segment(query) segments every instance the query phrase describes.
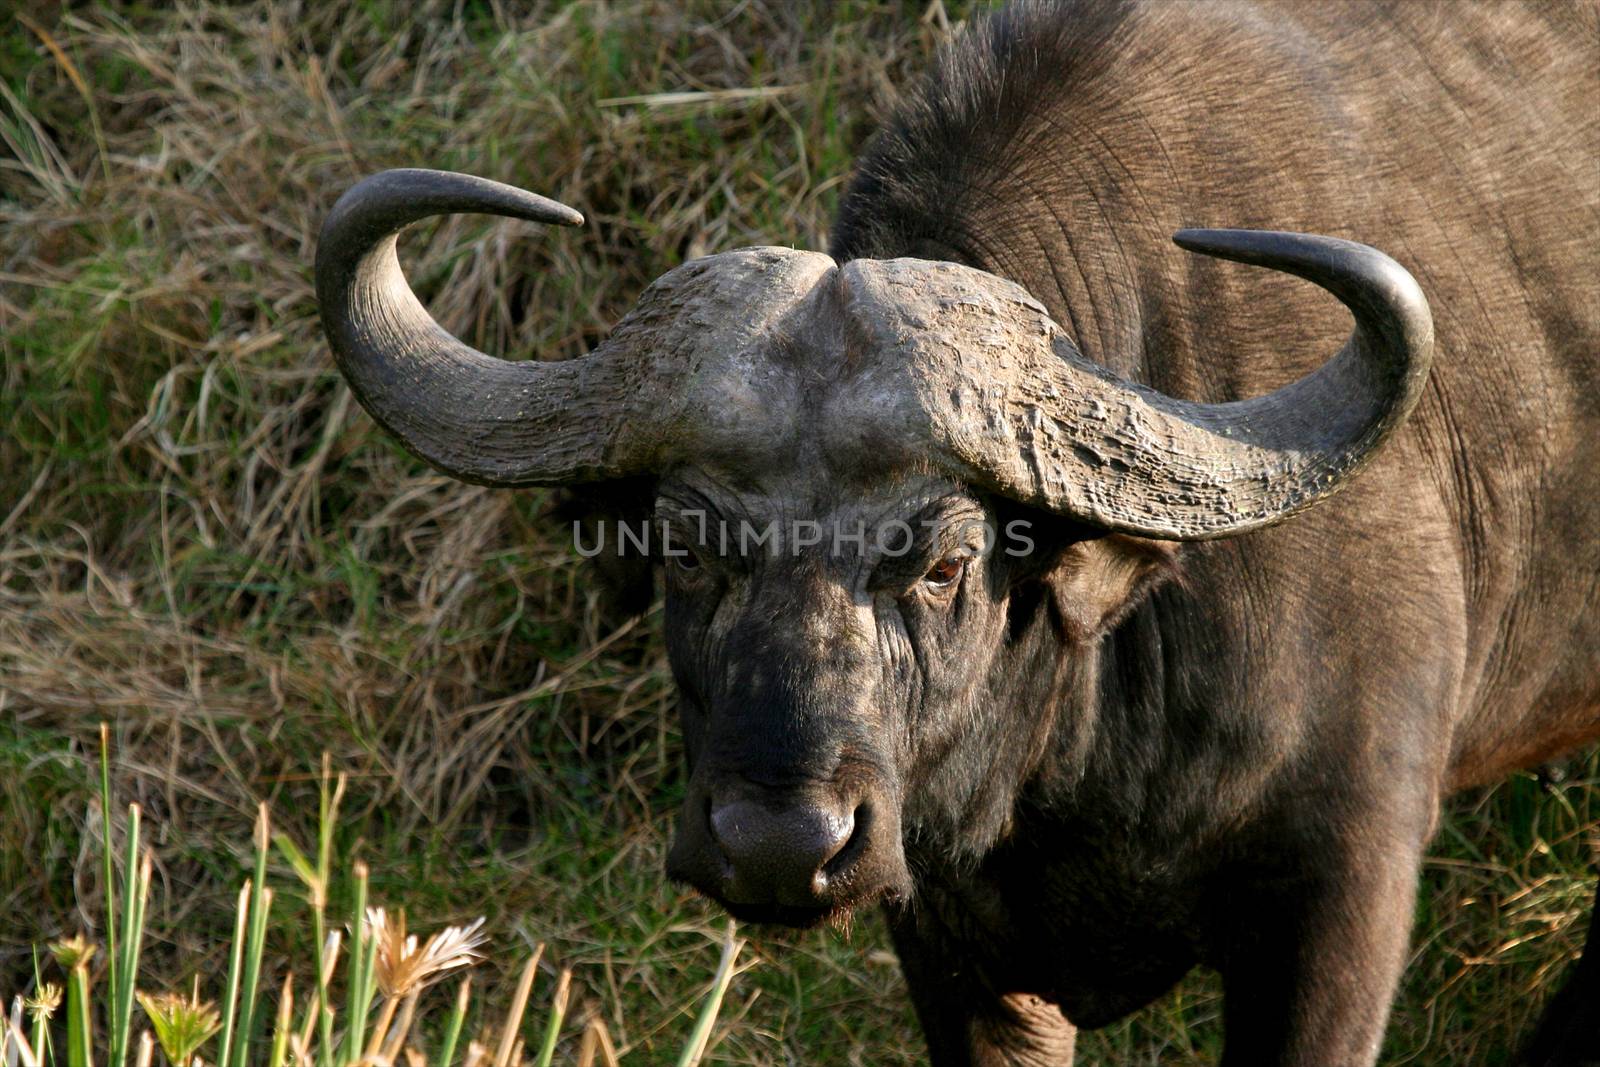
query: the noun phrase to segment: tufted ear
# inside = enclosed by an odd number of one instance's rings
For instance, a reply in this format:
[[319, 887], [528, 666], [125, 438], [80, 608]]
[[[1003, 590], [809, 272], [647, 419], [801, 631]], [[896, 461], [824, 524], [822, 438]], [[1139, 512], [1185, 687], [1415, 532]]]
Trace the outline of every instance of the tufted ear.
[[1038, 577], [1047, 588], [1057, 625], [1068, 640], [1079, 644], [1097, 638], [1118, 624], [1154, 586], [1175, 574], [1178, 544], [1119, 534], [1111, 534], [1065, 543]]

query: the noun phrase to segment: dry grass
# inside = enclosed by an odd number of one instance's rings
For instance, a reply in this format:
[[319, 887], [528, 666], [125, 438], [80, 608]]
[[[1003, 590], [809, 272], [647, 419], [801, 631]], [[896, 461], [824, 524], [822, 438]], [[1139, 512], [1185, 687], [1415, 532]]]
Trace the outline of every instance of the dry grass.
[[[291, 821], [315, 795], [319, 752], [352, 776], [340, 851], [371, 863], [374, 899], [447, 923], [486, 912], [499, 940], [547, 941], [551, 966], [573, 968], [573, 1018], [599, 1012], [629, 1063], [666, 1057], [716, 964], [717, 914], [662, 883], [658, 873], [681, 780], [670, 690], [653, 616], [622, 632], [603, 633], [579, 565], [540, 496], [466, 488], [427, 471], [378, 434], [335, 375], [318, 329], [308, 276], [317, 225], [337, 194], [362, 175], [396, 164], [456, 168], [519, 184], [580, 207], [590, 224], [576, 233], [462, 216], [424, 227], [406, 242], [407, 271], [442, 322], [483, 349], [570, 358], [600, 339], [647, 280], [691, 255], [761, 242], [820, 248], [841, 177], [872, 122], [945, 33], [918, 5], [644, 4], [354, 3], [192, 3], [40, 14], [0, 29], [0, 902], [0, 989], [29, 973], [28, 944], [70, 933], [97, 912], [94, 852], [79, 845], [96, 723], [115, 719], [117, 793], [142, 804], [157, 846], [149, 966], [217, 968], [257, 801]], [[1525, 779], [1457, 806], [1422, 894], [1417, 954], [1390, 1045], [1398, 1061], [1497, 1062], [1580, 943], [1597, 792], [1595, 764], [1550, 796]], [[761, 962], [732, 988], [712, 1054], [719, 1063], [916, 1063], [910, 1011], [875, 923], [845, 944], [831, 934], [757, 938]], [[1203, 975], [1133, 1021], [1085, 1040], [1085, 1062], [1211, 1062], [1221, 1046], [1217, 984]]]

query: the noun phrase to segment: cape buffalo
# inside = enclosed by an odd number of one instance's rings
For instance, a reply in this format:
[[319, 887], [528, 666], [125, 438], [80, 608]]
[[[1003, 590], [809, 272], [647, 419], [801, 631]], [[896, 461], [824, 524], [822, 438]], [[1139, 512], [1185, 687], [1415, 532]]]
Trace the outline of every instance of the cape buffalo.
[[[1570, 751], [1600, 736], [1600, 97], [1592, 3], [1081, 2], [1011, 8], [968, 29], [866, 148], [840, 208], [829, 254], [758, 247], [697, 259], [663, 275], [587, 359], [506, 363], [466, 347], [435, 324], [402, 280], [394, 235], [413, 220], [453, 211], [577, 224], [573, 209], [494, 182], [431, 171], [387, 171], [349, 190], [324, 226], [315, 273], [322, 314], [339, 364], [371, 415], [427, 462], [490, 486], [587, 485], [612, 507], [646, 509], [665, 532], [666, 632], [692, 772], [669, 870], [746, 919], [806, 926], [882, 901], [935, 1064], [1069, 1063], [1076, 1026], [1098, 1027], [1150, 1002], [1198, 963], [1223, 976], [1227, 1064], [1371, 1065], [1407, 949], [1418, 869], [1445, 795]], [[1530, 1060], [1566, 1064], [1600, 1057], [1600, 947], [1590, 949], [1529, 1047]]]

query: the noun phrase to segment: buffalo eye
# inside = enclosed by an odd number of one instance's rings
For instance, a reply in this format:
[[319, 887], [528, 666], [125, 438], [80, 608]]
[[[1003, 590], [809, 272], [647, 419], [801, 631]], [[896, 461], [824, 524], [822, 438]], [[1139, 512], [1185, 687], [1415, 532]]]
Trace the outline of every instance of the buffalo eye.
[[958, 582], [966, 566], [968, 557], [960, 555], [952, 555], [943, 558], [933, 565], [923, 577], [922, 582], [925, 587], [935, 591], [945, 591], [954, 587]]
[[673, 546], [673, 550], [667, 554], [675, 568], [686, 573], [696, 572], [701, 566], [701, 562], [698, 556], [690, 549], [684, 546]]

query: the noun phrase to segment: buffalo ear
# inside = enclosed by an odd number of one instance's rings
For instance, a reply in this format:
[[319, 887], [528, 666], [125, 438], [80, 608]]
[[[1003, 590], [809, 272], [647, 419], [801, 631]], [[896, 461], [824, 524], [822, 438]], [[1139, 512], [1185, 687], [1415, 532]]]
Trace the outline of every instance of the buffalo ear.
[[547, 514], [576, 535], [579, 544], [602, 547], [600, 551], [584, 561], [593, 574], [600, 625], [609, 631], [648, 611], [655, 595], [653, 558], [622, 542], [617, 533], [623, 524], [640, 531], [649, 522], [654, 498], [653, 484], [631, 479], [557, 491]]
[[1155, 585], [1176, 573], [1177, 544], [1121, 534], [1109, 534], [1066, 543], [1038, 577], [1048, 589], [1054, 618], [1064, 637], [1075, 643], [1089, 642], [1117, 625]]

